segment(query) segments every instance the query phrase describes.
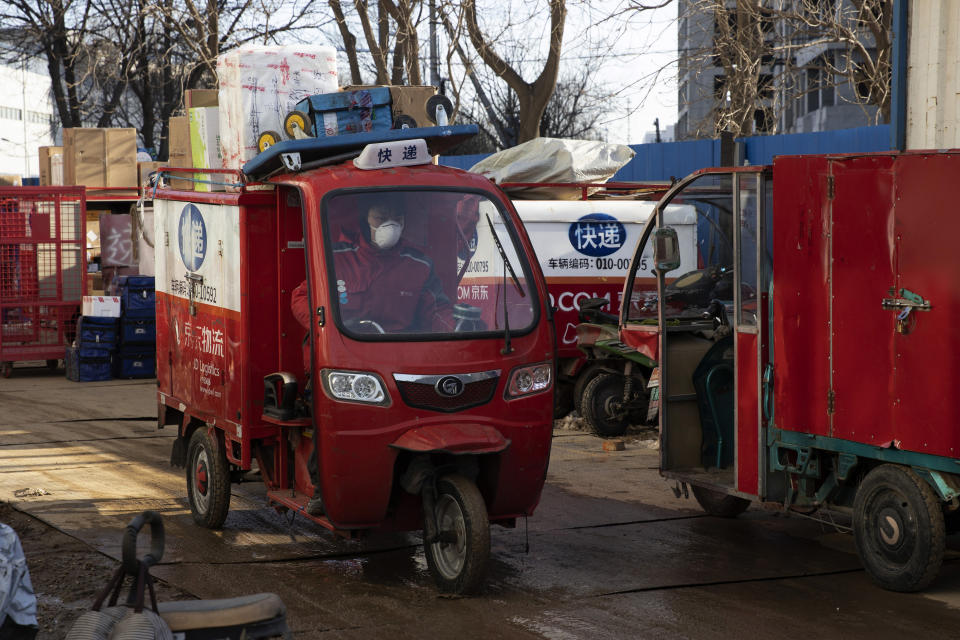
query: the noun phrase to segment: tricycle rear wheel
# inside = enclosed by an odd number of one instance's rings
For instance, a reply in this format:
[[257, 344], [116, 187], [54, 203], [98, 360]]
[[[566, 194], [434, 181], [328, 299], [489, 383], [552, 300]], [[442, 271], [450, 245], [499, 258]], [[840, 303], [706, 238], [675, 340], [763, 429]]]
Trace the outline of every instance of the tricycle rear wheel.
[[854, 534], [858, 555], [874, 582], [886, 589], [901, 592], [919, 591], [929, 585], [936, 576], [942, 563], [945, 547], [945, 530], [943, 514], [938, 500], [929, 484], [911, 469], [892, 464], [882, 464], [868, 473], [857, 490], [854, 503]]
[[220, 445], [215, 432], [202, 426], [192, 434], [188, 445], [186, 470], [187, 492], [192, 514], [196, 523], [206, 528], [215, 529], [222, 527], [228, 513], [230, 500], [230, 475], [224, 447]]
[[462, 476], [454, 474], [442, 477], [437, 482], [437, 493], [433, 513], [424, 516], [435, 518], [439, 541], [425, 543], [424, 548], [428, 566], [440, 592], [461, 594], [475, 591], [482, 582], [490, 552], [489, 522], [484, 500], [474, 483]]
[[744, 512], [750, 505], [750, 500], [692, 484], [691, 488], [695, 498], [707, 514], [719, 517], [733, 518]]

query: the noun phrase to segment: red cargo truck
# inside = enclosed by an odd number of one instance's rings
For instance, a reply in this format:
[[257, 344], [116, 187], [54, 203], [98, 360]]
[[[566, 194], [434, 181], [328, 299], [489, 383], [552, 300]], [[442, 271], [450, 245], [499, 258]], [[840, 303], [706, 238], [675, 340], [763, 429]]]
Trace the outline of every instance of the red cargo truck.
[[[903, 591], [920, 590], [936, 577], [944, 552], [944, 539], [960, 519], [960, 406], [954, 394], [960, 380], [951, 322], [960, 312], [960, 259], [952, 182], [960, 173], [960, 152], [779, 157], [771, 167], [702, 170], [676, 184], [661, 200], [640, 241], [625, 288], [619, 331], [626, 345], [648, 344], [644, 337], [655, 333], [660, 390], [661, 473], [678, 481], [678, 493], [689, 484], [702, 507], [716, 515], [735, 516], [755, 499], [808, 513], [821, 507], [849, 511], [860, 559], [873, 579], [884, 588]], [[662, 214], [666, 205], [689, 204], [718, 231], [700, 250], [705, 269], [680, 275], [677, 240]], [[653, 244], [659, 296], [653, 303], [635, 276], [646, 245]]]

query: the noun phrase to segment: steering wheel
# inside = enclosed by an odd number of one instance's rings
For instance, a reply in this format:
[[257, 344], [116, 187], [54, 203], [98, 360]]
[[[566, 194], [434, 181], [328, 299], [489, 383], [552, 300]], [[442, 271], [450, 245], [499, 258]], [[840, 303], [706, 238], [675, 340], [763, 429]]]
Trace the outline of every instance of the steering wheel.
[[373, 320], [360, 318], [352, 318], [344, 321], [345, 326], [350, 330], [360, 333], [371, 333], [386, 334], [386, 332], [380, 324]]

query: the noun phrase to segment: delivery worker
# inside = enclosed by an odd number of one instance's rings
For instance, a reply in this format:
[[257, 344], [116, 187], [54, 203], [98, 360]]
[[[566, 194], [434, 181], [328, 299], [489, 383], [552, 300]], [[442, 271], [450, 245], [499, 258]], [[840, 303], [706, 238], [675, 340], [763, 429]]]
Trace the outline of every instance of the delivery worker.
[[[454, 327], [451, 303], [434, 271], [432, 260], [402, 239], [405, 215], [387, 202], [377, 202], [368, 208], [353, 233], [345, 231], [333, 246], [334, 272], [331, 278], [336, 288], [340, 317], [347, 330], [361, 333], [386, 334], [401, 332], [452, 332]], [[309, 332], [312, 317], [306, 279], [291, 294], [291, 308], [298, 322]], [[314, 449], [308, 461], [308, 470], [316, 491], [305, 509], [310, 515], [318, 515], [323, 512], [319, 488], [320, 482], [317, 458], [317, 430], [314, 430]], [[304, 369], [310, 373], [310, 343], [305, 340], [303, 349]]]

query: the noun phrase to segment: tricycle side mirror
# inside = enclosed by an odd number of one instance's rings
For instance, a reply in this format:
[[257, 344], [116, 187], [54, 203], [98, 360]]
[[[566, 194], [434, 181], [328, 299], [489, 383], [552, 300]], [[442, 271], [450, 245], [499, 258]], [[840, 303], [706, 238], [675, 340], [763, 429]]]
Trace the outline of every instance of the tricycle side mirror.
[[675, 229], [668, 227], [659, 227], [654, 232], [654, 259], [655, 267], [659, 272], [664, 273], [678, 268], [681, 263], [678, 237]]

